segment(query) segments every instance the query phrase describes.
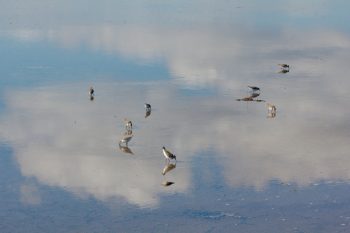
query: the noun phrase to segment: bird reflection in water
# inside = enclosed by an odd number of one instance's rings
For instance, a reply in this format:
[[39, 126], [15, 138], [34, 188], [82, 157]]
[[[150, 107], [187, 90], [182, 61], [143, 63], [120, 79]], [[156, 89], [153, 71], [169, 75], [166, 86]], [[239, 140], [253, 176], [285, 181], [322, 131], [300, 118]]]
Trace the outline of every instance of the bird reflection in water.
[[289, 72], [289, 69], [282, 69], [277, 73], [281, 73], [284, 74]]
[[130, 135], [124, 135], [120, 141], [119, 140], [119, 145], [123, 144], [124, 143], [127, 148], [128, 146], [128, 144], [131, 139], [132, 139], [133, 135], [132, 134]]
[[276, 113], [277, 109], [275, 105], [268, 103], [266, 105], [268, 110], [268, 114], [267, 117], [270, 118], [274, 118], [276, 117]]
[[256, 98], [261, 94], [259, 93], [254, 92], [249, 96], [237, 99], [235, 100], [240, 101], [244, 101], [248, 102], [250, 101], [261, 102], [265, 102], [265, 100], [257, 99]]
[[169, 186], [173, 185], [175, 182], [169, 181], [165, 181], [161, 184], [166, 187]]
[[145, 118], [149, 117], [151, 114], [151, 110], [147, 110], [146, 108]]
[[133, 131], [131, 130], [127, 130], [124, 132], [124, 136], [131, 135], [133, 134]]
[[129, 154], [133, 155], [134, 154], [131, 149], [127, 146], [122, 146], [119, 142], [119, 149], [123, 152], [127, 154]]
[[176, 168], [176, 163], [168, 163], [170, 164], [166, 164], [166, 165], [163, 169], [162, 174], [163, 176], [167, 173]]

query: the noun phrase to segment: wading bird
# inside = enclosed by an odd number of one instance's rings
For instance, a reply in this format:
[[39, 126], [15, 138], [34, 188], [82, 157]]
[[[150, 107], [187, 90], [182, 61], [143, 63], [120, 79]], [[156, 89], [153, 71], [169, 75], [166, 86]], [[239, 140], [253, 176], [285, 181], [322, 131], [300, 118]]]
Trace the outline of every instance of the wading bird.
[[132, 122], [126, 118], [124, 118], [125, 128], [127, 131], [133, 130], [132, 129]]
[[255, 86], [249, 86], [248, 85], [249, 89], [250, 87], [253, 92], [256, 91], [260, 91], [260, 88]]
[[169, 163], [171, 159], [175, 159], [176, 161], [176, 156], [172, 153], [169, 151], [163, 146], [162, 149], [163, 154]]
[[275, 105], [273, 105], [269, 103], [266, 104], [268, 111], [267, 118], [275, 118], [276, 116], [276, 110], [277, 110]]
[[146, 110], [145, 117], [146, 119], [149, 115], [150, 117], [151, 111], [151, 105], [147, 103], [145, 103], [145, 106], [144, 104]]
[[89, 93], [90, 97], [94, 96], [94, 90], [92, 86], [91, 86], [89, 90]]
[[285, 69], [289, 69], [291, 67], [287, 64], [278, 64], [281, 68]]
[[151, 105], [147, 103], [144, 104], [146, 111], [150, 111], [151, 109]]

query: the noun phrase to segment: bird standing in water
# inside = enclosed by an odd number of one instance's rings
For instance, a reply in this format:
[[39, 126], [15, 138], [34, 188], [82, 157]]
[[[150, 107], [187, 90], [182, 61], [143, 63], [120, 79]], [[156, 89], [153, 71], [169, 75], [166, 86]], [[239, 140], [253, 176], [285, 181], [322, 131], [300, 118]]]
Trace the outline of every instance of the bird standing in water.
[[163, 146], [162, 149], [163, 154], [168, 161], [168, 163], [171, 159], [175, 159], [176, 161], [176, 156], [172, 153], [169, 151]]
[[147, 103], [144, 104], [146, 112], [145, 114], [145, 118], [148, 118], [146, 117], [150, 116], [151, 112], [151, 105]]
[[145, 106], [144, 104], [146, 111], [150, 111], [151, 109], [151, 105], [147, 103], [145, 103]]
[[256, 91], [260, 91], [260, 88], [255, 86], [249, 86], [248, 85], [249, 89], [250, 87], [253, 92]]
[[269, 112], [275, 113], [277, 109], [276, 110], [276, 106], [269, 103], [266, 104], [266, 105], [268, 109], [268, 113]]
[[291, 67], [287, 64], [278, 64], [281, 68], [285, 69], [289, 69]]
[[164, 175], [170, 171], [176, 168], [176, 162], [175, 164], [171, 163], [167, 163], [162, 172], [162, 175]]
[[161, 184], [166, 187], [171, 185], [175, 184], [175, 182], [169, 181], [165, 181]]
[[125, 126], [125, 127], [127, 131], [132, 130], [132, 122], [126, 118], [124, 118]]
[[91, 86], [89, 90], [89, 96], [91, 101], [95, 100], [94, 99], [94, 90], [92, 86]]
[[92, 86], [91, 86], [89, 90], [89, 94], [91, 96], [89, 97], [94, 96], [94, 90]]

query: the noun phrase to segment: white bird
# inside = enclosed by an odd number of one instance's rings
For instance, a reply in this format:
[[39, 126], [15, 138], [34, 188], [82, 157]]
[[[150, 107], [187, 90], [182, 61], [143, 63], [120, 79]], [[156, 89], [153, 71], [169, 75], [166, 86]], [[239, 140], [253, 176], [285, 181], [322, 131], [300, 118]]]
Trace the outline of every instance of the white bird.
[[126, 130], [132, 130], [132, 122], [126, 118], [124, 118], [125, 126]]
[[176, 161], [176, 156], [172, 153], [169, 151], [163, 146], [162, 149], [163, 154], [168, 161], [170, 161], [170, 159], [175, 159]]
[[281, 68], [288, 69], [291, 67], [287, 64], [278, 64]]
[[276, 106], [269, 103], [266, 104], [266, 105], [268, 109], [268, 112], [275, 113], [277, 109], [276, 110]]

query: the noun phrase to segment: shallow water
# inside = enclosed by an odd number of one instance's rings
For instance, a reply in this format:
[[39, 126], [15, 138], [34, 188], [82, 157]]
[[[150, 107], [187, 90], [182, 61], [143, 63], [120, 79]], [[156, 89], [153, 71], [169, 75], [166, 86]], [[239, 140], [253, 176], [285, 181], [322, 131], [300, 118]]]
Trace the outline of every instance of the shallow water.
[[[350, 31], [347, 23], [350, 4], [345, 1], [216, 1], [167, 2], [155, 1], [98, 1], [97, 2], [41, 1], [12, 1], [4, 3], [0, 9], [0, 169], [0, 232], [277, 232], [348, 232], [350, 221], [350, 159], [349, 82], [347, 64], [350, 57]], [[118, 143], [125, 134], [124, 117], [133, 121], [132, 138], [127, 145]], [[162, 154], [163, 145], [177, 155], [177, 160], [168, 165]], [[90, 100], [88, 93], [90, 85], [95, 89], [94, 99]], [[289, 63], [290, 70], [281, 70], [278, 63]], [[266, 103], [276, 105], [276, 113], [269, 112]], [[143, 103], [151, 103], [152, 109], [147, 115]], [[260, 86], [260, 92], [254, 93], [247, 86]]]

